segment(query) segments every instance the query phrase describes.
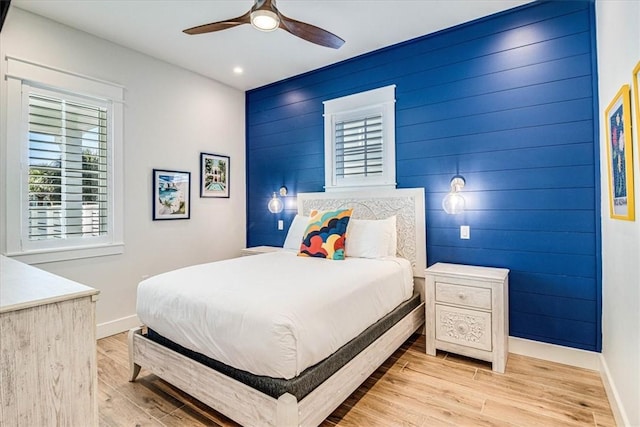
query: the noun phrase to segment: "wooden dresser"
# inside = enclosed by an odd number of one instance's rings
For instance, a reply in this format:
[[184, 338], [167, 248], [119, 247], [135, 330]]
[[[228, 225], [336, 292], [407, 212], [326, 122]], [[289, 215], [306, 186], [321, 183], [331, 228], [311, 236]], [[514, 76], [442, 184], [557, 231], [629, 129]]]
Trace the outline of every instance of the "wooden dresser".
[[504, 373], [508, 352], [508, 269], [438, 263], [426, 269], [426, 353], [435, 356], [437, 348], [443, 350], [491, 362], [493, 371]]
[[95, 303], [99, 291], [0, 255], [0, 426], [94, 426], [98, 426]]

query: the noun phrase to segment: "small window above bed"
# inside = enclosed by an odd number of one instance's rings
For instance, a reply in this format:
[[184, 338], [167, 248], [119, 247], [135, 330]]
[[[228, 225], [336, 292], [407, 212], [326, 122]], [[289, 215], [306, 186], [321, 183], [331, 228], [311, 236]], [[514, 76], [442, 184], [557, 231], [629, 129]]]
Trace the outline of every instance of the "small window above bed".
[[384, 87], [330, 100], [324, 102], [325, 142], [325, 191], [371, 187], [395, 188], [395, 84]]

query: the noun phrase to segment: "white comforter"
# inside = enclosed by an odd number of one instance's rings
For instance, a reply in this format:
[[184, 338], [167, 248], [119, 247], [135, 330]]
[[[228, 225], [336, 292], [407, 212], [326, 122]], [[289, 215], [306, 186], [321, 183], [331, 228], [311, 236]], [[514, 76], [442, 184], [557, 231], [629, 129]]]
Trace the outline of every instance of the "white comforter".
[[413, 289], [412, 270], [409, 261], [399, 258], [374, 259], [348, 258], [342, 262], [295, 256], [293, 252], [281, 251], [188, 267], [158, 275], [141, 282], [138, 287], [137, 313], [143, 323], [174, 342], [231, 366], [259, 375], [290, 379], [328, 356], [411, 296]]

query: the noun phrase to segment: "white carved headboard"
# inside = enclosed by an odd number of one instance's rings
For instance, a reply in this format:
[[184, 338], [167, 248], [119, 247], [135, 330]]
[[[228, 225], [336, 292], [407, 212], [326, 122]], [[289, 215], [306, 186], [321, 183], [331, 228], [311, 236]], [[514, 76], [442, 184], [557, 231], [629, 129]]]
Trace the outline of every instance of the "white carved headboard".
[[410, 189], [371, 190], [355, 191], [343, 191], [312, 193], [301, 193], [297, 194], [298, 214], [307, 215], [313, 210], [326, 210], [342, 208], [353, 208], [352, 217], [358, 219], [384, 219], [396, 214], [397, 240], [397, 255], [410, 261], [413, 267], [415, 277], [424, 277], [426, 264], [425, 204], [423, 188], [414, 188]]

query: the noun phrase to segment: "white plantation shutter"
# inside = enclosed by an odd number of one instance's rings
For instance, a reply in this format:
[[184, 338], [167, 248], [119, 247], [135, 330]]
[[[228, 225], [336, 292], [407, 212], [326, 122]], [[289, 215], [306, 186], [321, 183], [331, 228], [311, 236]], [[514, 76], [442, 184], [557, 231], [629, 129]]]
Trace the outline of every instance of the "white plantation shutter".
[[85, 238], [105, 235], [108, 230], [108, 109], [96, 101], [80, 102], [60, 96], [30, 92], [28, 96], [28, 136], [29, 140], [28, 155], [28, 225], [27, 238], [31, 241], [56, 239]]
[[357, 187], [372, 187], [395, 188], [395, 85], [385, 87], [330, 100], [324, 102], [325, 138], [325, 187], [326, 191], [346, 189]]
[[335, 152], [336, 176], [339, 178], [381, 176], [383, 172], [383, 137], [382, 114], [372, 116], [336, 122], [335, 127]]

